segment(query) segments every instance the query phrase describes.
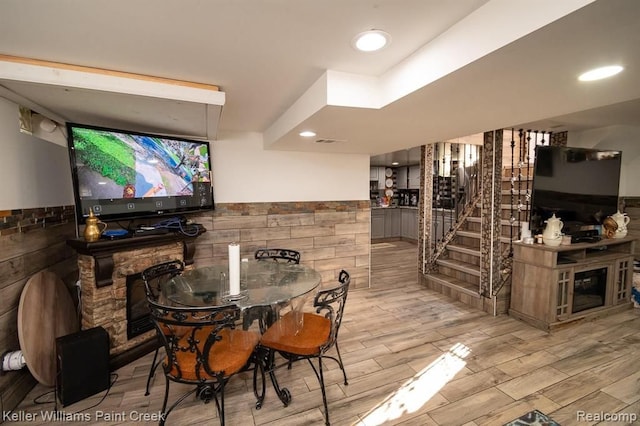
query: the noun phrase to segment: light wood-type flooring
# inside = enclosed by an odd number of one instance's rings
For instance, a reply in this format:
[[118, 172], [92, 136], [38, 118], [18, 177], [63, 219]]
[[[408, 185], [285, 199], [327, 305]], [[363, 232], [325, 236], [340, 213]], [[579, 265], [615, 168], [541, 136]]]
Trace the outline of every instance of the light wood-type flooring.
[[[631, 424], [625, 417], [637, 416], [636, 424], [640, 424], [640, 309], [631, 309], [611, 317], [577, 325], [549, 334], [505, 315], [495, 317], [452, 301], [417, 284], [417, 246], [406, 242], [386, 242], [372, 245], [372, 288], [350, 291], [339, 339], [349, 379], [348, 387], [342, 383], [340, 371], [334, 363], [328, 363], [326, 379], [332, 425], [501, 425], [533, 409], [542, 411], [564, 426], [596, 424], [616, 425]], [[318, 383], [308, 363], [298, 363], [290, 370], [278, 370], [280, 381], [293, 394], [290, 405], [284, 408], [268, 383], [266, 400], [262, 410], [256, 410], [249, 373], [233, 377], [228, 386], [225, 403], [228, 425], [323, 425], [322, 401]], [[116, 371], [117, 380], [103, 401], [104, 392], [60, 410], [68, 420], [82, 416], [92, 424], [146, 424], [133, 421], [145, 415], [156, 415], [161, 407], [164, 385], [162, 371], [157, 373], [150, 396], [144, 396], [144, 388], [152, 353]], [[169, 415], [167, 425], [218, 425], [216, 406], [190, 397]], [[50, 390], [38, 384], [18, 408], [17, 413], [37, 415], [35, 420], [21, 424], [69, 424], [69, 421], [46, 421], [42, 416], [53, 411], [53, 402], [35, 404], [33, 399]], [[601, 421], [598, 416], [615, 414], [623, 421]], [[178, 395], [181, 385], [173, 385], [171, 396]], [[46, 394], [40, 400], [52, 401], [53, 394]]]

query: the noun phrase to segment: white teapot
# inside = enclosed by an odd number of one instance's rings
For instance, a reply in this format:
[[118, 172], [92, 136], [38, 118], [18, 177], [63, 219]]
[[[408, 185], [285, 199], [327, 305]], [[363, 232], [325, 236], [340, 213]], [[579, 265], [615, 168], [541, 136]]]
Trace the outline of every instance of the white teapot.
[[563, 224], [562, 220], [556, 217], [554, 212], [551, 218], [548, 219], [544, 222], [547, 224], [542, 234], [543, 238], [543, 244], [551, 246], [559, 246], [562, 241], [562, 231]]
[[627, 234], [627, 226], [630, 220], [626, 213], [622, 213], [618, 210], [615, 214], [611, 215], [611, 218], [614, 219], [618, 226], [613, 238], [624, 238]]

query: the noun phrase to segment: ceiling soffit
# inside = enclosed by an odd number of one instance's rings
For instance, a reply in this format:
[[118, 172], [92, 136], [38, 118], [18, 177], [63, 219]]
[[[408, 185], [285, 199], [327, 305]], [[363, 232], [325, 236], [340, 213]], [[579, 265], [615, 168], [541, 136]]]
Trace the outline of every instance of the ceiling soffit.
[[[54, 106], [50, 109], [45, 105], [30, 101], [28, 93], [36, 87], [54, 92], [62, 90], [67, 98], [84, 96], [88, 93], [102, 93], [106, 101], [112, 98], [110, 102], [101, 102], [113, 109], [114, 105], [143, 104], [155, 100], [169, 102], [193, 109], [194, 103], [204, 116], [203, 125], [205, 129], [203, 136], [212, 139], [216, 138], [222, 107], [226, 101], [225, 94], [217, 86], [122, 72], [9, 56], [0, 54], [0, 83], [4, 88], [3, 93], [17, 100], [36, 111], [59, 121], [74, 121]], [[98, 118], [84, 124], [107, 125], [109, 117], [105, 117], [105, 123]], [[20, 87], [19, 94], [11, 87]]]

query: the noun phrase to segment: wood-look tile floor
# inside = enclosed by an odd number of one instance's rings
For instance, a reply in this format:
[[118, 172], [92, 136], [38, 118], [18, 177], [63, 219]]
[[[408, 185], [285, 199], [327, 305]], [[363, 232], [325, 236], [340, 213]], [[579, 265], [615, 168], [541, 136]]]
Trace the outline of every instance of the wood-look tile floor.
[[[596, 424], [616, 425], [633, 424], [625, 419], [635, 415], [640, 425], [640, 309], [631, 309], [611, 317], [577, 325], [549, 334], [505, 315], [495, 317], [452, 301], [446, 297], [423, 288], [417, 282], [417, 246], [406, 242], [392, 242], [372, 245], [372, 288], [350, 291], [339, 341], [349, 380], [347, 387], [342, 383], [340, 370], [330, 362], [326, 376], [330, 415], [332, 425], [501, 425], [533, 409], [538, 409], [564, 426]], [[150, 396], [144, 396], [145, 382], [152, 357], [151, 353], [117, 371], [118, 379], [103, 401], [104, 392], [62, 409], [56, 422], [42, 417], [53, 410], [53, 402], [35, 404], [33, 399], [50, 390], [38, 384], [15, 411], [37, 415], [29, 424], [67, 424], [79, 419], [92, 424], [154, 424], [141, 416], [157, 414], [161, 407], [164, 388], [162, 373], [157, 372]], [[263, 408], [256, 411], [249, 373], [236, 376], [228, 384], [225, 402], [228, 425], [323, 425], [322, 401], [318, 383], [308, 364], [298, 363], [290, 370], [278, 370], [281, 384], [290, 390], [293, 400], [285, 409], [269, 386]], [[216, 406], [190, 397], [169, 415], [167, 425], [218, 425]], [[603, 421], [596, 416], [618, 413], [623, 421]], [[173, 384], [171, 396], [177, 395], [184, 387]], [[53, 395], [49, 393], [40, 399], [52, 401]]]

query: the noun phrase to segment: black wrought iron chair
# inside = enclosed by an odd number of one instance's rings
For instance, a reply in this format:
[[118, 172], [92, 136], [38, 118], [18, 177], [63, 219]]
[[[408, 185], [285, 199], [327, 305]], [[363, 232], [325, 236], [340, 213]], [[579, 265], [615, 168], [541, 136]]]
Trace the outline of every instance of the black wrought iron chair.
[[[261, 331], [265, 331], [267, 326], [275, 321], [283, 305], [275, 306], [257, 306], [245, 311], [243, 319], [245, 329], [249, 327], [255, 320], [259, 320], [259, 326]], [[263, 261], [270, 261], [282, 263], [299, 264], [301, 257], [300, 252], [291, 249], [273, 248], [257, 249], [254, 255], [256, 260]]]
[[[183, 273], [184, 269], [184, 263], [179, 260], [173, 260], [152, 266], [146, 269], [141, 273], [141, 277], [145, 285], [147, 299], [156, 302], [160, 299], [161, 285], [168, 280]], [[159, 350], [161, 346], [161, 342], [159, 340], [150, 369], [146, 385], [145, 397], [150, 394], [149, 390], [151, 381], [159, 364], [158, 357]]]
[[[266, 363], [275, 390], [284, 405], [288, 405], [291, 399], [290, 392], [285, 388], [280, 388], [275, 375], [275, 370], [292, 362], [307, 359], [319, 381], [322, 393], [325, 418], [325, 424], [330, 425], [323, 371], [323, 358], [329, 358], [336, 362], [342, 371], [345, 385], [348, 383], [337, 340], [350, 284], [350, 274], [343, 270], [339, 274], [339, 285], [333, 288], [320, 290], [316, 295], [313, 303], [316, 313], [291, 311], [285, 314], [270, 327], [262, 336], [260, 346], [268, 351]], [[276, 366], [275, 364], [275, 353], [281, 354], [288, 362]], [[327, 351], [335, 347], [337, 357], [327, 355]], [[318, 368], [313, 364], [312, 359], [318, 359]]]
[[[259, 368], [263, 373], [263, 393], [259, 396], [254, 380], [254, 392], [260, 403], [264, 395], [264, 371], [253, 355], [255, 348], [259, 341], [259, 335], [253, 332], [235, 329], [235, 323], [240, 317], [240, 308], [234, 305], [206, 307], [167, 307], [150, 300], [151, 315], [167, 354], [162, 363], [166, 379], [165, 392], [162, 408], [160, 425], [164, 425], [167, 417], [173, 409], [187, 397], [195, 393], [205, 402], [215, 401], [221, 425], [225, 425], [224, 398], [225, 385], [231, 377], [253, 365], [255, 379]], [[193, 388], [179, 398], [167, 409], [170, 382], [192, 384]]]
[[301, 257], [299, 251], [289, 249], [269, 248], [255, 250], [255, 259], [260, 260], [270, 260], [278, 262], [287, 263], [292, 263], [299, 264]]

